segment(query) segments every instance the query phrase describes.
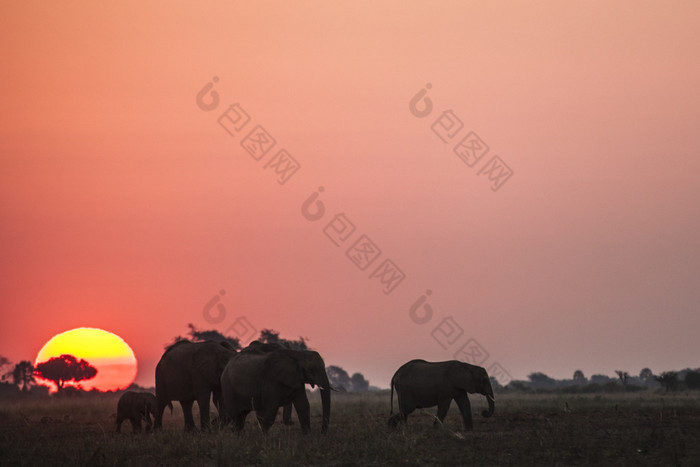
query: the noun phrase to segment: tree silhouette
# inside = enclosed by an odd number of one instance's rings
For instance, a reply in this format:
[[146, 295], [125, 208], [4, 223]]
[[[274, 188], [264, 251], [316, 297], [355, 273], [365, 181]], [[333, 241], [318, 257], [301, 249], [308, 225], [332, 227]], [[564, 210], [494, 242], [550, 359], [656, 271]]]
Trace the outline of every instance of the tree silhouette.
[[584, 374], [581, 370], [576, 370], [573, 375], [573, 381], [577, 384], [582, 385], [580, 384], [584, 384], [588, 381], [587, 380]]
[[12, 373], [13, 383], [25, 392], [29, 390], [30, 385], [34, 384], [34, 368], [31, 362], [24, 360], [16, 364]]
[[651, 370], [647, 367], [646, 367], [641, 370], [639, 375], [639, 379], [648, 384], [653, 378], [654, 376]]
[[603, 385], [604, 384], [614, 381], [614, 379], [602, 374], [595, 374], [591, 376], [590, 381], [592, 383]]
[[10, 364], [10, 360], [5, 357], [0, 355], [0, 381], [4, 381], [9, 378], [12, 374], [12, 371], [6, 371], [3, 367]]
[[193, 342], [197, 342], [212, 341], [220, 343], [228, 343], [233, 350], [240, 350], [241, 347], [239, 339], [234, 337], [226, 336], [215, 330], [198, 330], [192, 323], [188, 323], [189, 330], [188, 334], [189, 338], [181, 336], [175, 337], [173, 341], [165, 346], [167, 349], [176, 343], [185, 340], [189, 340]]
[[675, 391], [678, 387], [679, 379], [678, 381], [677, 372], [673, 371], [662, 372], [660, 376], [654, 376], [655, 379], [665, 387], [665, 392], [671, 391]]
[[700, 371], [695, 371], [691, 370], [686, 373], [685, 378], [685, 382], [688, 389], [700, 389]]
[[280, 333], [274, 330], [270, 329], [262, 329], [260, 333], [259, 341], [263, 343], [279, 343], [280, 339], [279, 335]]
[[556, 380], [552, 378], [541, 372], [535, 372], [527, 375], [531, 382], [531, 386], [535, 388], [539, 388], [554, 387], [556, 384]]
[[52, 381], [56, 384], [57, 390], [61, 390], [66, 382], [72, 381], [76, 382], [93, 378], [97, 373], [97, 369], [83, 359], [78, 360], [72, 355], [64, 354], [59, 357], [54, 357], [45, 362], [38, 364], [34, 372], [34, 374], [42, 378]]
[[624, 386], [626, 386], [629, 377], [629, 373], [625, 371], [619, 370], [615, 370], [615, 372], [623, 385]]
[[369, 383], [364, 377], [361, 373], [355, 373], [351, 376], [350, 380], [352, 391], [359, 392], [363, 392], [369, 390]]
[[330, 384], [337, 389], [343, 391], [347, 391], [349, 388], [350, 390], [351, 382], [350, 378], [348, 374], [343, 368], [336, 366], [332, 365], [326, 368], [326, 372], [328, 376]]
[[258, 340], [263, 343], [278, 343], [287, 347], [294, 350], [308, 350], [305, 338], [301, 337], [297, 340], [291, 340], [283, 338], [280, 338], [280, 333], [272, 329], [262, 329]]

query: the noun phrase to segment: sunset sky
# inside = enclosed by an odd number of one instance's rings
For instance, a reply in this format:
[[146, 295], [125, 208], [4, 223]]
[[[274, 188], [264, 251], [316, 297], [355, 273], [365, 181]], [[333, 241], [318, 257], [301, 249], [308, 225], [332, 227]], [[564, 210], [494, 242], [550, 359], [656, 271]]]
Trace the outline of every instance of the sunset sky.
[[540, 371], [557, 378], [625, 370], [636, 375], [645, 366], [656, 372], [700, 366], [700, 8], [696, 2], [301, 1], [249, 2], [27, 2], [4, 3], [0, 16], [0, 353], [13, 361], [32, 360], [52, 335], [81, 326], [100, 328], [123, 337], [138, 358], [137, 384], [151, 385], [164, 344], [187, 331], [187, 323], [247, 339], [262, 328], [274, 328], [287, 338], [305, 337], [327, 362], [365, 375], [374, 386], [387, 387], [394, 371], [408, 359], [466, 359], [498, 372], [501, 382]]

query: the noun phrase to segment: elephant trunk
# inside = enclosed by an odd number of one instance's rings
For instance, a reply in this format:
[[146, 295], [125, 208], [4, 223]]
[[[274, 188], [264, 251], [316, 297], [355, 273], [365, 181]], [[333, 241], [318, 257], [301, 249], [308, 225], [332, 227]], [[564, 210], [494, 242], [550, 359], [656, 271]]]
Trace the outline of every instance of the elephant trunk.
[[323, 374], [319, 376], [320, 384], [318, 384], [321, 395], [322, 405], [322, 427], [321, 429], [322, 433], [326, 433], [328, 429], [330, 419], [331, 403], [331, 398], [330, 393], [332, 389], [333, 389], [324, 368]]
[[489, 407], [488, 410], [484, 410], [482, 413], [482, 416], [487, 418], [493, 415], [495, 409], [495, 405], [494, 394], [491, 384], [490, 379], [486, 382], [486, 390], [484, 394], [487, 398], [488, 403]]
[[322, 433], [327, 433], [330, 417], [331, 404], [330, 395], [330, 391], [329, 387], [320, 390], [321, 394], [322, 404]]
[[486, 395], [487, 398], [489, 406], [488, 410], [484, 410], [482, 413], [482, 416], [487, 418], [493, 415], [495, 408], [495, 401], [492, 395]]

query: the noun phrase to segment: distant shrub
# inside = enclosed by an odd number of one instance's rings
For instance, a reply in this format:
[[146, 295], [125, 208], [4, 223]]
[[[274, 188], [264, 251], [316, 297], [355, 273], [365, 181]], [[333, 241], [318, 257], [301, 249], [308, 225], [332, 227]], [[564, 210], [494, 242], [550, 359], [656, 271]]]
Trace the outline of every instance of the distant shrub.
[[673, 371], [667, 371], [669, 372], [664, 372], [660, 375], [654, 378], [665, 387], [666, 392], [671, 391], [677, 391], [680, 387], [677, 372]]
[[685, 379], [685, 383], [688, 389], [696, 390], [694, 389], [700, 389], [700, 371], [690, 371], [686, 372]]

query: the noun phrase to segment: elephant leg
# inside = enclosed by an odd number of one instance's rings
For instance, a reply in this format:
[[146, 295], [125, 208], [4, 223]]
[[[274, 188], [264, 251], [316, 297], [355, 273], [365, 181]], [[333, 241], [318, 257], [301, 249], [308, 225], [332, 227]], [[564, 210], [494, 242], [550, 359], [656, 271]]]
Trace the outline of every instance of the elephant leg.
[[168, 405], [169, 401], [159, 400], [158, 399], [157, 410], [154, 416], [154, 430], [158, 430], [162, 428], [162, 419], [165, 408]]
[[449, 408], [451, 404], [452, 398], [448, 397], [438, 399], [437, 419], [434, 423], [434, 426], [438, 426], [442, 424], [448, 412]]
[[307, 433], [310, 428], [310, 406], [306, 395], [306, 391], [303, 387], [302, 389], [298, 391], [294, 398], [293, 402], [300, 424], [303, 433]]
[[455, 397], [455, 400], [460, 410], [463, 419], [464, 427], [465, 431], [471, 431], [473, 428], [473, 423], [470, 402], [467, 393], [463, 393]]
[[398, 413], [391, 416], [388, 421], [388, 426], [391, 428], [396, 428], [398, 424], [402, 421], [402, 417], [401, 413]]
[[283, 407], [283, 424], [288, 425], [293, 425], [293, 422], [291, 422], [292, 404], [288, 404]]
[[236, 396], [229, 394], [225, 394], [224, 406], [228, 419], [233, 422], [233, 430], [240, 433], [244, 428], [246, 417], [251, 411], [253, 407], [249, 399]]
[[203, 431], [209, 429], [209, 422], [210, 416], [209, 412], [210, 408], [210, 395], [207, 391], [206, 397], [203, 395], [200, 396], [197, 401], [200, 412], [200, 426]]
[[261, 428], [264, 422], [264, 416], [266, 412], [265, 406], [262, 401], [262, 397], [257, 396], [253, 398], [252, 410], [255, 410], [255, 415], [258, 423]]
[[268, 410], [263, 414], [261, 423], [263, 432], [267, 433], [272, 425], [273, 425], [277, 414], [277, 410]]
[[185, 431], [191, 431], [195, 428], [192, 410], [193, 405], [194, 401], [190, 400], [188, 401], [180, 401], [184, 416], [185, 420]]
[[273, 402], [268, 400], [261, 405], [263, 406], [258, 405], [256, 408], [256, 414], [261, 425], [263, 432], [267, 433], [269, 429], [273, 424], [275, 420], [278, 410], [279, 406]]
[[134, 433], [138, 433], [141, 432], [141, 420], [140, 416], [138, 417], [132, 416], [130, 419], [132, 425], [132, 429]]
[[407, 424], [407, 416], [413, 412], [416, 408], [415, 403], [410, 402], [406, 400], [399, 399], [399, 421]]
[[145, 429], [147, 433], [152, 431], [152, 426], [153, 426], [151, 418], [151, 416], [147, 413], [145, 416], [146, 427]]
[[250, 411], [248, 410], [244, 410], [239, 412], [234, 416], [234, 427], [237, 432], [241, 432], [243, 429], [245, 425], [245, 420], [247, 416]]
[[119, 433], [120, 433], [121, 427], [121, 425], [124, 419], [122, 417], [118, 416], [116, 422], [116, 432]]

